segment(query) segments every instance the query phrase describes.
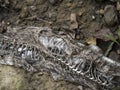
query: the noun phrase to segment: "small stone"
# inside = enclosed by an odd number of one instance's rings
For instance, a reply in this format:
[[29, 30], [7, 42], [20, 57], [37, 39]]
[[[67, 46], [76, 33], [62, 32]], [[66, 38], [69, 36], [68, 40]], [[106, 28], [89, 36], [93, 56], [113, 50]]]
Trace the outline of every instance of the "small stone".
[[7, 25], [10, 25], [12, 23], [8, 22], [7, 21]]
[[81, 16], [83, 15], [83, 12], [79, 12], [78, 15]]
[[105, 22], [108, 26], [112, 26], [116, 24], [115, 23], [119, 22], [118, 21], [117, 13], [115, 7], [111, 5], [107, 5], [104, 10], [105, 11], [104, 14], [104, 18]]
[[117, 13], [115, 7], [111, 5], [106, 5], [104, 11], [104, 19], [105, 23], [109, 26], [111, 26], [115, 25], [118, 21]]
[[98, 13], [103, 15], [104, 13], [104, 9], [100, 9], [99, 11], [100, 12]]
[[55, 5], [56, 4], [58, 0], [49, 0], [49, 2], [53, 5]]
[[72, 3], [67, 3], [66, 5], [67, 7], [71, 7], [72, 5]]
[[99, 9], [101, 10], [97, 10], [96, 13], [96, 14], [100, 15], [104, 15], [104, 9]]
[[93, 15], [92, 14], [92, 19], [95, 20], [95, 16]]

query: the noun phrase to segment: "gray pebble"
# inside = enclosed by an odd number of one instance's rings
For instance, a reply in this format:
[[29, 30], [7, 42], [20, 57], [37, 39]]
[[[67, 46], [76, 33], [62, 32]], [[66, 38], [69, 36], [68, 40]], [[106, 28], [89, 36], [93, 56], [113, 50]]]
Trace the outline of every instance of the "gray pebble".
[[105, 23], [109, 26], [111, 26], [115, 25], [118, 21], [118, 19], [116, 9], [114, 6], [110, 5], [106, 5], [104, 11], [105, 11], [104, 15], [104, 19]]
[[49, 0], [50, 4], [55, 5], [56, 4], [58, 0]]

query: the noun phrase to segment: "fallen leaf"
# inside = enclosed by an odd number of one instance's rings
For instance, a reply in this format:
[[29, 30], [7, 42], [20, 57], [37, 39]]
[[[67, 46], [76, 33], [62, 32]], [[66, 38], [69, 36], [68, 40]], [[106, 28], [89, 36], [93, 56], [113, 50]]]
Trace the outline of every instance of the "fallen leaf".
[[70, 24], [71, 29], [74, 29], [78, 28], [78, 23], [76, 17], [77, 15], [75, 13], [71, 13], [70, 18], [71, 26]]
[[90, 37], [85, 41], [89, 44], [97, 45], [96, 44], [96, 38]]
[[98, 39], [101, 39], [105, 41], [111, 40], [106, 36], [113, 36], [113, 35], [109, 28], [105, 28], [101, 29], [97, 31], [96, 32], [94, 36]]

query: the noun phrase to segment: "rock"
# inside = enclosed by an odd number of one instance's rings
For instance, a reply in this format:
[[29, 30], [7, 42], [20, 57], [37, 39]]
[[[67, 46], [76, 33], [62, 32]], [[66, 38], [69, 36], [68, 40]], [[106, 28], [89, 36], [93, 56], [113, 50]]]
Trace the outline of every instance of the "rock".
[[95, 20], [96, 18], [93, 14], [92, 16], [92, 20]]
[[100, 9], [99, 12], [99, 14], [103, 15], [104, 14], [104, 10], [102, 9]]
[[56, 4], [58, 0], [49, 0], [50, 4], [55, 5]]
[[104, 19], [105, 23], [109, 26], [111, 26], [115, 25], [118, 21], [117, 13], [115, 7], [111, 5], [106, 5], [104, 9]]
[[24, 78], [22, 74], [18, 73], [18, 71], [16, 71], [16, 69], [12, 67], [3, 65], [0, 65], [0, 90], [23, 90], [25, 82], [24, 84]]

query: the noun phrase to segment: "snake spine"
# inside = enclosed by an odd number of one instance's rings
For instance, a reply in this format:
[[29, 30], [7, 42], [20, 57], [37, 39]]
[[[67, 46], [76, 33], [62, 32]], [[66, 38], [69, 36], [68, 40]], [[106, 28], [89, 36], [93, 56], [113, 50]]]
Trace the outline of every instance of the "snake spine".
[[[56, 73], [62, 77], [67, 81], [74, 83], [83, 85], [89, 87], [94, 90], [98, 90], [98, 86], [100, 88], [109, 89], [114, 87], [119, 86], [119, 79], [118, 81], [114, 78], [119, 77], [120, 79], [120, 63], [110, 59], [104, 56], [100, 48], [94, 45], [85, 45], [81, 43], [77, 42], [76, 42], [72, 39], [70, 35], [64, 34], [56, 34], [52, 32], [52, 30], [46, 27], [31, 27], [23, 29], [22, 28], [23, 31], [27, 29], [38, 29], [37, 34], [33, 34], [35, 37], [36, 42], [37, 40], [37, 44], [27, 43], [28, 42], [24, 40], [22, 41], [17, 39], [13, 36], [11, 37], [3, 35], [0, 35], [0, 45], [1, 57], [0, 64], [13, 65], [21, 67], [22, 67], [28, 71], [39, 71], [42, 69], [40, 68], [46, 69], [52, 74]], [[22, 37], [23, 32], [22, 34], [17, 34]], [[56, 77], [58, 76], [54, 76], [52, 77]]]

